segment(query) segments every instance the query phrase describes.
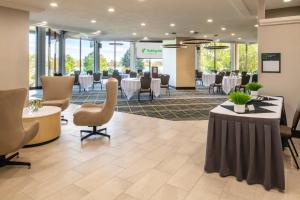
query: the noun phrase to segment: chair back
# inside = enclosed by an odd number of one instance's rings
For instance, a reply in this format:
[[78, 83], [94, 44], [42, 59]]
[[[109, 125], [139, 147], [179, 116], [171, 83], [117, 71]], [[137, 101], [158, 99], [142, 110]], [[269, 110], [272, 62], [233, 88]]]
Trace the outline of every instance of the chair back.
[[196, 78], [201, 79], [203, 74], [203, 72], [199, 71], [197, 71]]
[[54, 73], [54, 76], [63, 76], [62, 73]]
[[246, 76], [242, 76], [241, 85], [243, 85], [243, 86], [248, 84], [250, 80], [250, 75], [244, 75]]
[[79, 79], [80, 73], [76, 73], [75, 71], [74, 78], [74, 85], [78, 85], [79, 83]]
[[130, 73], [130, 78], [136, 78], [137, 77], [137, 73], [132, 71]]
[[118, 70], [114, 70], [112, 76], [114, 77], [119, 76], [119, 71]]
[[103, 76], [107, 77], [108, 75], [108, 71], [107, 70], [103, 70]]
[[258, 74], [253, 74], [252, 77], [252, 82], [258, 82]]
[[75, 78], [73, 76], [53, 77], [49, 77], [45, 76], [41, 78], [41, 80], [43, 91], [43, 99], [44, 101], [53, 100], [58, 100], [67, 99], [71, 98], [73, 86]]
[[225, 74], [225, 76], [230, 76], [231, 72], [230, 71], [226, 71]]
[[146, 90], [151, 88], [151, 78], [147, 77], [141, 77], [140, 81], [141, 83], [141, 89]]
[[17, 148], [23, 140], [25, 132], [24, 132], [22, 120], [22, 115], [26, 97], [27, 95], [27, 89], [22, 88], [20, 89], [16, 89], [10, 90], [0, 91], [0, 121], [0, 155], [5, 155], [11, 152]]
[[144, 77], [149, 78], [151, 78], [150, 73], [151, 72], [144, 72]]
[[216, 70], [211, 70], [211, 72], [217, 74], [218, 71]]
[[215, 83], [216, 84], [222, 84], [223, 76], [219, 74], [217, 76], [216, 74]]
[[93, 71], [92, 70], [88, 70], [87, 73], [89, 75], [93, 75]]
[[169, 83], [170, 75], [162, 75], [160, 76], [161, 80], [161, 85], [169, 85]]
[[300, 104], [298, 104], [296, 111], [293, 118], [292, 127], [292, 132], [293, 134], [296, 130], [300, 119]]
[[130, 69], [126, 69], [125, 72], [125, 74], [130, 74], [131, 70]]
[[246, 76], [247, 75], [247, 71], [242, 71], [241, 74], [242, 76]]
[[95, 81], [99, 82], [101, 79], [101, 73], [97, 72], [99, 73], [93, 73], [93, 77], [94, 81]]
[[112, 117], [115, 110], [115, 107], [117, 103], [118, 85], [118, 80], [117, 80], [114, 78], [109, 78], [107, 83], [106, 86], [106, 100], [105, 100], [103, 108], [101, 112], [102, 124], [107, 123]]

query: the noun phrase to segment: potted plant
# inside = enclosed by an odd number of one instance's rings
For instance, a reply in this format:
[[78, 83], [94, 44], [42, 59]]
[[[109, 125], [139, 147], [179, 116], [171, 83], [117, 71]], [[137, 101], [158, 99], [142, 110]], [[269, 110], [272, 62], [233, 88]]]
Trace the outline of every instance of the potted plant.
[[254, 82], [250, 83], [249, 82], [246, 86], [247, 89], [250, 90], [251, 95], [253, 98], [257, 98], [258, 94], [258, 90], [262, 88], [263, 86], [264, 85]]
[[251, 98], [248, 94], [241, 92], [231, 92], [229, 96], [229, 100], [234, 103], [234, 112], [239, 113], [245, 113], [246, 104], [251, 100]]

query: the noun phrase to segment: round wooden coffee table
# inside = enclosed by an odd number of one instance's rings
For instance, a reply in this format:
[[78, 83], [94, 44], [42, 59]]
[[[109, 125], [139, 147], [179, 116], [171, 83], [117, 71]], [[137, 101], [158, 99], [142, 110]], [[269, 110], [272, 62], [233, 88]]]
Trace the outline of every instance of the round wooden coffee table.
[[24, 146], [27, 147], [31, 147], [43, 145], [51, 142], [59, 138], [59, 137], [61, 133], [61, 108], [52, 106], [44, 106], [41, 108], [36, 112], [30, 112], [28, 108], [24, 108], [23, 113], [23, 123], [37, 121], [39, 122], [39, 130], [37, 134], [29, 143]]

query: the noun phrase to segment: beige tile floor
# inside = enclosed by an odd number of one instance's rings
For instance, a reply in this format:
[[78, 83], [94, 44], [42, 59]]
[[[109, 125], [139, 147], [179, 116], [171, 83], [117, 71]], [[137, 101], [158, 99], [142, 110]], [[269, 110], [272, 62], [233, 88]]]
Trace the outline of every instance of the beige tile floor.
[[[244, 182], [238, 182], [232, 177], [222, 178], [215, 174], [206, 174], [203, 170], [205, 155], [207, 121], [194, 121], [176, 122], [116, 112], [111, 122], [107, 125], [109, 133], [112, 137], [110, 143], [107, 139], [98, 137], [87, 140], [81, 144], [79, 134], [80, 127], [72, 125], [72, 113], [77, 106], [71, 105], [66, 114], [67, 118], [71, 119], [69, 124], [62, 126], [62, 135], [60, 139], [48, 145], [27, 149], [22, 149], [19, 160], [29, 161], [33, 164], [30, 170], [23, 167], [6, 167], [0, 169], [0, 200], [36, 200], [121, 200], [174, 200], [229, 199], [295, 199], [300, 200], [300, 171], [295, 170], [288, 152], [284, 153], [286, 180], [286, 190], [284, 194], [276, 190], [265, 191], [261, 185], [248, 185]], [[300, 142], [296, 140], [298, 148], [300, 150]]]

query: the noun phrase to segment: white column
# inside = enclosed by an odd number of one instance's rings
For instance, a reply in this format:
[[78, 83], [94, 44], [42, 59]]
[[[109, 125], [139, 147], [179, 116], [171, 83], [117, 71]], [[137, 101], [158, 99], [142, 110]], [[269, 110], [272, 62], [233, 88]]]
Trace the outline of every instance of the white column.
[[236, 70], [236, 47], [235, 43], [230, 43], [230, 47], [231, 61], [231, 70]]
[[135, 71], [136, 59], [136, 47], [135, 42], [130, 42], [130, 69], [133, 71]]

